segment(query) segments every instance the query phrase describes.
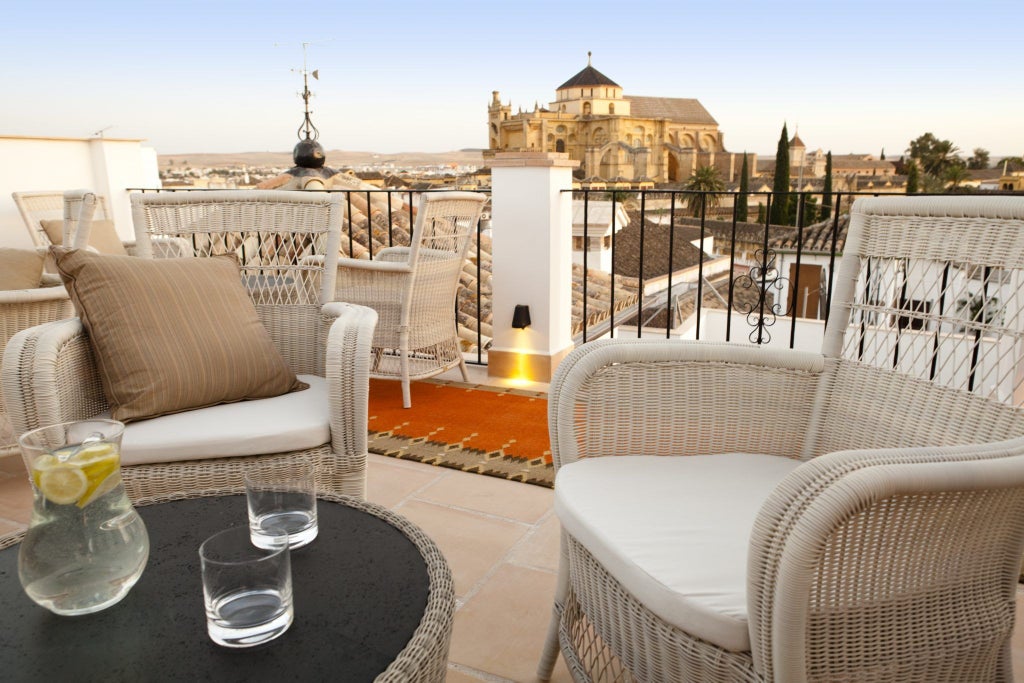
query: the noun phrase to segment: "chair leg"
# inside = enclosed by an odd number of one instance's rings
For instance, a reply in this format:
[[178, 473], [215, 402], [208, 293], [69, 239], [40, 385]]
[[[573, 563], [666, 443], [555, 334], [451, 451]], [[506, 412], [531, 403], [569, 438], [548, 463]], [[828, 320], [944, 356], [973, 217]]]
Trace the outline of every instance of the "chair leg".
[[550, 620], [547, 634], [537, 669], [537, 676], [540, 681], [549, 681], [551, 677], [560, 652], [559, 645], [559, 627], [561, 616], [561, 606], [556, 604], [552, 609], [552, 615]]
[[400, 367], [403, 401], [403, 408], [411, 408], [410, 374], [409, 367], [409, 332], [407, 327], [403, 327], [399, 332], [399, 349]]
[[403, 372], [402, 386], [403, 406], [406, 409], [411, 408], [411, 399], [410, 382], [407, 372]]
[[469, 382], [469, 376], [466, 364], [460, 353], [459, 365], [462, 377], [464, 382]]
[[568, 568], [568, 546], [564, 530], [561, 535], [559, 567], [551, 619], [537, 669], [537, 677], [542, 681], [549, 681], [560, 652], [559, 639], [559, 631], [562, 612], [567, 598], [569, 581]]

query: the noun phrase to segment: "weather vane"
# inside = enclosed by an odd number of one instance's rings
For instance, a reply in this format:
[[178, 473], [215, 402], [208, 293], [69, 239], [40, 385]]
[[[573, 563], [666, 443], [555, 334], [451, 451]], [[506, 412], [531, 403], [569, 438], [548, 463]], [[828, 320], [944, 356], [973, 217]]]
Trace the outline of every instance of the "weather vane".
[[301, 94], [305, 107], [304, 120], [297, 130], [297, 136], [302, 141], [304, 131], [306, 140], [317, 140], [319, 136], [319, 132], [315, 125], [311, 122], [311, 113], [309, 107], [309, 102], [312, 94], [308, 87], [308, 76], [312, 75], [314, 79], [319, 80], [318, 70], [309, 71], [307, 67], [307, 47], [311, 44], [308, 42], [303, 42], [303, 66], [301, 70], [303, 77], [303, 90]]

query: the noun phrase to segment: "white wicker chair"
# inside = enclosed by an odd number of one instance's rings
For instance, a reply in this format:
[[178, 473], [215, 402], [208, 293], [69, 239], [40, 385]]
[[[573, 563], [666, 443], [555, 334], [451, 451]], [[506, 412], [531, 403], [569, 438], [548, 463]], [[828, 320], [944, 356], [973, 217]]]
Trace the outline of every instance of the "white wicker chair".
[[655, 681], [1011, 681], [1010, 644], [1024, 533], [1024, 417], [1021, 379], [1024, 343], [1024, 197], [863, 198], [855, 202], [821, 354], [717, 343], [656, 340], [600, 341], [582, 346], [562, 362], [551, 385], [549, 421], [556, 476], [555, 508], [563, 525], [562, 562], [551, 629], [537, 674], [548, 679], [560, 647], [576, 680]]
[[[73, 190], [67, 192], [49, 191], [12, 192], [12, 197], [16, 205], [34, 244], [38, 247], [47, 248], [53, 244], [42, 226], [42, 221], [63, 219], [65, 223], [65, 244], [70, 246], [74, 238], [68, 234], [68, 229], [76, 227], [68, 224], [69, 218], [77, 222], [83, 196], [91, 193], [95, 199], [95, 214], [89, 218], [107, 220], [111, 218], [105, 197], [93, 194], [86, 190]], [[129, 252], [134, 246], [134, 241], [129, 241], [124, 243]]]
[[385, 247], [373, 260], [339, 258], [336, 300], [368, 306], [377, 311], [379, 318], [373, 342], [374, 356], [371, 377], [399, 379], [402, 383], [403, 407], [411, 407], [410, 380], [434, 376], [458, 365], [465, 380], [469, 379], [461, 352], [455, 317], [455, 296], [467, 249], [475, 233], [486, 195], [466, 192], [441, 192], [422, 195], [410, 246]]
[[[132, 498], [172, 495], [184, 492], [241, 490], [244, 467], [255, 458], [287, 466], [297, 456], [311, 457], [316, 464], [319, 490], [362, 498], [365, 494], [368, 381], [371, 339], [376, 315], [371, 309], [329, 302], [333, 292], [342, 213], [339, 196], [292, 192], [224, 191], [133, 195], [133, 213], [140, 256], [151, 257], [153, 238], [162, 236], [187, 242], [197, 257], [233, 252], [239, 256], [243, 280], [273, 341], [293, 370], [313, 386], [290, 396], [321, 398], [330, 407], [323, 425], [330, 436], [324, 443], [298, 451], [266, 452], [250, 436], [255, 429], [267, 430], [266, 416], [256, 425], [252, 413], [264, 399], [230, 404], [242, 412], [218, 423], [217, 430], [240, 429], [232, 457], [203, 456], [201, 443], [186, 423], [201, 413], [226, 407], [218, 406], [130, 423], [125, 430], [123, 457], [125, 480]], [[12, 339], [4, 355], [2, 387], [15, 429], [21, 433], [38, 426], [97, 416], [107, 408], [85, 331], [77, 318], [24, 331]], [[190, 438], [191, 445], [178, 451], [189, 460], [132, 464], [133, 434], [142, 428], [152, 442], [153, 429], [166, 438]], [[280, 413], [271, 424], [279, 432], [293, 415]], [[156, 429], [155, 422], [173, 419], [175, 424]], [[159, 443], [155, 445], [168, 452], [174, 444]]]
[[[64, 219], [63, 245], [81, 248], [87, 247], [93, 220], [110, 220], [111, 216], [106, 198], [85, 189], [62, 191], [11, 192], [13, 199], [36, 246], [46, 248], [53, 244], [42, 226], [42, 221]], [[191, 255], [188, 244], [178, 239], [154, 236], [152, 251], [157, 258]], [[137, 255], [136, 240], [120, 240], [126, 252], [131, 255]]]
[[[0, 291], [0, 359], [10, 338], [22, 330], [45, 323], [71, 317], [74, 311], [66, 290], [59, 285], [29, 289]], [[0, 395], [0, 457], [17, 454], [18, 450], [14, 431], [4, 406], [4, 401]]]

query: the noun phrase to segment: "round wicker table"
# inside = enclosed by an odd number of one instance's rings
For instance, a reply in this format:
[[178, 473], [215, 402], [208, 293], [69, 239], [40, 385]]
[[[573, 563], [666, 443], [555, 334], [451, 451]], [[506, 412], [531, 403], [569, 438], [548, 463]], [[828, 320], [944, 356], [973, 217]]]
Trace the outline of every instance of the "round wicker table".
[[223, 680], [444, 681], [454, 608], [453, 583], [448, 565], [433, 541], [405, 519], [381, 507], [334, 495], [321, 495], [318, 509], [319, 535], [309, 546], [291, 553], [295, 618], [288, 631], [273, 641], [254, 648], [234, 650], [217, 646], [207, 636], [198, 557], [199, 543], [218, 530], [247, 523], [244, 495], [206, 496], [142, 501], [137, 507], [147, 526], [151, 546], [149, 562], [140, 580], [120, 603], [96, 614], [77, 617], [59, 617], [28, 600], [17, 577], [17, 547], [22, 531], [0, 538], [0, 588], [0, 668], [4, 680]]

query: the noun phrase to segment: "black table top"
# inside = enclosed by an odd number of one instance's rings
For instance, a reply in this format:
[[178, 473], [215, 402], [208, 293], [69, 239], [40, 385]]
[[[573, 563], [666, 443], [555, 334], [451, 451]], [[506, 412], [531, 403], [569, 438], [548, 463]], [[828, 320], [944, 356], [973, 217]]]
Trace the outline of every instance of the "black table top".
[[33, 603], [24, 593], [17, 576], [18, 544], [0, 552], [0, 679], [7, 681], [154, 681], [179, 680], [258, 681], [373, 681], [407, 644], [423, 616], [429, 589], [428, 569], [415, 545], [400, 531], [379, 517], [347, 506], [320, 500], [318, 510], [319, 536], [308, 546], [292, 553], [294, 621], [288, 631], [274, 641], [252, 648], [236, 650], [217, 646], [208, 638], [203, 603], [198, 548], [204, 539], [222, 529], [247, 523], [245, 496], [188, 499], [137, 508], [147, 526], [151, 547], [148, 564], [139, 581], [119, 604], [93, 615], [60, 617]]

